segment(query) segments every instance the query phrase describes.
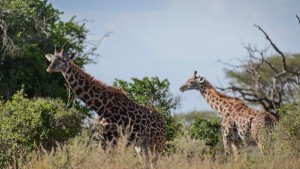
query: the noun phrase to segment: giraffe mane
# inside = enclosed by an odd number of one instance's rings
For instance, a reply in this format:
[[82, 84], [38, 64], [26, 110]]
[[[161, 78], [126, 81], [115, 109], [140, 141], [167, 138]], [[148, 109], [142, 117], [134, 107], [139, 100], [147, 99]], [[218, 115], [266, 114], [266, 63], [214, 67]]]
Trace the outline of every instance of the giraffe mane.
[[97, 86], [101, 88], [105, 88], [108, 91], [114, 93], [123, 95], [127, 97], [127, 93], [125, 92], [123, 88], [121, 88], [113, 86], [108, 85], [105, 83], [101, 81], [96, 79], [92, 76], [84, 71], [77, 65], [72, 62], [70, 62], [74, 67], [74, 68], [78, 70], [77, 72], [78, 72], [82, 75], [87, 78], [87, 80], [91, 82], [91, 84], [95, 85], [97, 88]]
[[215, 92], [215, 93], [219, 95], [219, 97], [226, 99], [234, 100], [240, 102], [241, 104], [245, 104], [246, 106], [245, 102], [240, 99], [236, 97], [229, 96], [225, 94], [218, 92], [215, 87], [212, 86], [211, 83], [210, 84], [207, 80], [206, 83], [207, 81], [206, 86], [211, 89]]

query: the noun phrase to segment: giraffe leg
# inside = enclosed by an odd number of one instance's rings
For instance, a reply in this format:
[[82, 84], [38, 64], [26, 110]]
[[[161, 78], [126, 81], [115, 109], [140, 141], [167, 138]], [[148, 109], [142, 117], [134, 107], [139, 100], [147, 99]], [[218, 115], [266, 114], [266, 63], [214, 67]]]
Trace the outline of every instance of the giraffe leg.
[[148, 147], [145, 140], [143, 141], [139, 144], [135, 146], [135, 149], [138, 155], [140, 161], [142, 164], [144, 160], [146, 163], [146, 168], [150, 168], [150, 163], [149, 165], [150, 159]]
[[241, 143], [240, 145], [241, 142], [239, 138], [234, 138], [234, 140], [233, 140], [231, 145], [234, 157], [234, 160], [237, 160], [239, 156], [240, 152], [239, 151], [241, 147]]
[[118, 133], [116, 130], [104, 130], [102, 134], [101, 142], [101, 146], [104, 151], [107, 151], [107, 148], [113, 148], [117, 145]]
[[140, 162], [142, 162], [143, 161], [142, 156], [142, 150], [140, 146], [135, 146], [135, 149], [138, 156]]
[[231, 153], [231, 149], [232, 135], [226, 131], [226, 128], [224, 131], [223, 138], [223, 142], [224, 146], [225, 156], [229, 156]]
[[232, 141], [233, 137], [233, 125], [231, 125], [230, 120], [231, 119], [223, 119], [222, 123], [223, 131], [223, 140], [225, 156], [227, 157], [230, 156], [231, 152]]
[[252, 128], [251, 133], [253, 139], [257, 144], [260, 150], [262, 156], [264, 157], [264, 152], [262, 143], [260, 142], [259, 135], [259, 131], [257, 129], [253, 129]]

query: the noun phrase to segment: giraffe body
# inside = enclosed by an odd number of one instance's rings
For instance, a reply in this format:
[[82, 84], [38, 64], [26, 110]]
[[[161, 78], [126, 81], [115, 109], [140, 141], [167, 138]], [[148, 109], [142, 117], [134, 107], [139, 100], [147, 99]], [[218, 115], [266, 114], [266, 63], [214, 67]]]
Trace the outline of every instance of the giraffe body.
[[67, 82], [76, 94], [83, 102], [97, 113], [104, 127], [102, 135], [104, 142], [102, 142], [103, 148], [106, 148], [107, 143], [116, 145], [119, 137], [127, 133], [128, 145], [134, 145], [139, 152], [143, 152], [148, 159], [148, 148], [154, 155], [158, 156], [163, 150], [166, 139], [165, 123], [163, 118], [160, 113], [152, 109], [139, 104], [129, 99], [122, 89], [107, 85], [95, 79], [80, 68], [69, 59], [65, 60], [61, 52], [59, 53], [55, 52], [55, 55], [50, 54], [46, 55], [47, 59], [51, 62], [47, 70], [49, 72], [62, 72]]
[[220, 93], [203, 77], [197, 77], [195, 70], [194, 76], [187, 81], [180, 89], [183, 92], [189, 90], [199, 90], [202, 95], [209, 105], [222, 116], [222, 123], [221, 125], [223, 129], [223, 140], [225, 152], [226, 154], [230, 154], [231, 148], [233, 152], [236, 156], [240, 147], [242, 142], [244, 145], [246, 140], [250, 135], [258, 145], [263, 154], [261, 143], [259, 139], [259, 133], [262, 129], [272, 127], [276, 122], [278, 120], [272, 113], [261, 110], [256, 110], [249, 107], [242, 101], [237, 98], [230, 97]]

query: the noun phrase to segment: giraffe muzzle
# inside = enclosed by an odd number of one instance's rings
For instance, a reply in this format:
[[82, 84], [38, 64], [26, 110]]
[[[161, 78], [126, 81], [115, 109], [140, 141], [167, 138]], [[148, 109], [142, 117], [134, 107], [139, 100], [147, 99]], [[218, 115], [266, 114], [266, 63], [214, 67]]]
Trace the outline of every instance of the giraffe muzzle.
[[54, 71], [50, 70], [52, 69], [48, 67], [46, 70], [48, 73], [52, 73]]
[[185, 86], [181, 86], [180, 89], [181, 92], [184, 92], [185, 90]]

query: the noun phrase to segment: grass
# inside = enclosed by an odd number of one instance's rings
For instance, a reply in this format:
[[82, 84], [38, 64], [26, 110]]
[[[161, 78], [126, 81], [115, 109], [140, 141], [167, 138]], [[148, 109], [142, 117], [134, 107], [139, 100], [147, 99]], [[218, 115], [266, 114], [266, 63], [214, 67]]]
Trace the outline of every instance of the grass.
[[[27, 169], [66, 169], [70, 168], [75, 169], [132, 169], [146, 168], [145, 163], [140, 161], [133, 148], [125, 148], [124, 144], [121, 143], [117, 148], [104, 152], [96, 142], [89, 142], [83, 137], [79, 137], [70, 142], [62, 145], [58, 145], [55, 150], [48, 151], [42, 150], [34, 154], [29, 161], [20, 165], [20, 168]], [[221, 150], [221, 146], [213, 150], [206, 146], [203, 141], [191, 139], [187, 137], [182, 137], [174, 140], [171, 144], [175, 145], [176, 149], [174, 153], [162, 156], [157, 164], [157, 168], [166, 169], [166, 168], [179, 169], [197, 169], [201, 168], [206, 169], [256, 169], [256, 168], [263, 169], [295, 169], [300, 167], [300, 159], [294, 158], [285, 158], [279, 159], [263, 158], [257, 153], [252, 153], [258, 150], [256, 148], [252, 149], [252, 152], [248, 157], [243, 153], [238, 160], [230, 160], [226, 161], [222, 151]]]
[[[157, 168], [162, 169], [215, 169], [300, 169], [300, 109], [293, 107], [287, 107], [284, 114], [272, 133], [266, 132], [262, 132], [261, 137], [267, 147], [271, 147], [265, 157], [261, 156], [258, 148], [252, 144], [245, 150], [240, 153], [239, 159], [225, 159], [223, 151], [222, 142], [219, 142], [216, 147], [212, 148], [205, 145], [205, 141], [192, 139], [188, 136], [179, 136], [173, 141], [168, 143], [170, 153], [163, 155], [158, 162]], [[135, 169], [146, 168], [145, 161], [140, 161], [135, 152], [133, 147], [125, 148], [125, 138], [120, 141], [118, 147], [110, 150], [104, 151], [100, 148], [99, 141], [89, 141], [87, 136], [81, 135], [67, 143], [57, 145], [55, 149], [48, 151], [42, 149], [34, 154], [22, 163], [19, 163], [18, 168], [25, 169], [114, 169]]]

